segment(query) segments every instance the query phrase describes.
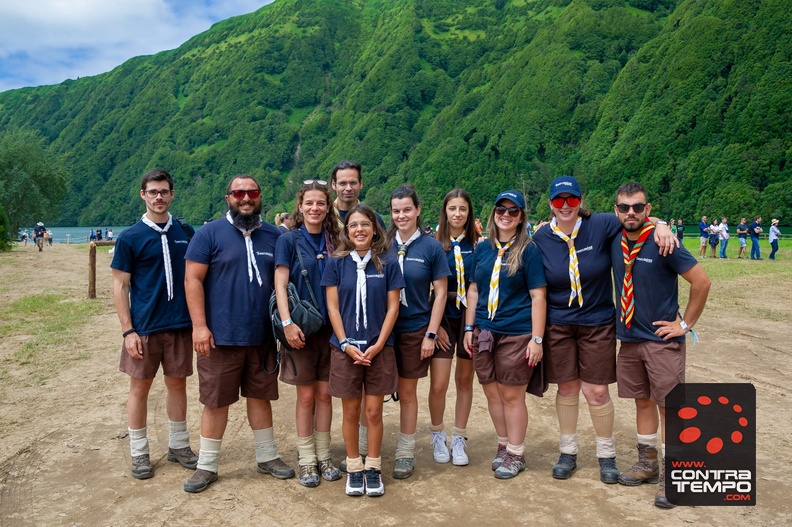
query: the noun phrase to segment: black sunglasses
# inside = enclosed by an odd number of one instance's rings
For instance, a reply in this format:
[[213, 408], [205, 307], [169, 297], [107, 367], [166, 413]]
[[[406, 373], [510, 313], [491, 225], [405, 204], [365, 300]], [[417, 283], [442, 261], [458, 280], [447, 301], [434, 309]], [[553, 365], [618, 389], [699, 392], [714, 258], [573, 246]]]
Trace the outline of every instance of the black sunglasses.
[[626, 204], [620, 203], [616, 205], [619, 212], [625, 214], [629, 212], [631, 208], [636, 213], [641, 213], [644, 211], [647, 204], [646, 203]]

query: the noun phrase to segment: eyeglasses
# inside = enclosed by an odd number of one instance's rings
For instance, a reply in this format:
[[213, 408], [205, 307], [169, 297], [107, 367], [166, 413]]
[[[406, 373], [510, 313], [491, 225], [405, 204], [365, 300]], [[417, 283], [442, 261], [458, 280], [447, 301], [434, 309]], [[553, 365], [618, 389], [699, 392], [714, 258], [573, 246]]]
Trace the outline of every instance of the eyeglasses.
[[260, 195], [260, 191], [256, 189], [248, 190], [242, 190], [236, 189], [238, 190], [232, 190], [227, 193], [227, 195], [232, 195], [235, 199], [240, 200], [244, 198], [246, 194], [251, 199], [256, 200]]
[[153, 199], [159, 196], [165, 197], [169, 197], [172, 195], [173, 191], [169, 189], [161, 190], [150, 189], [143, 192], [149, 198]]
[[563, 197], [556, 197], [551, 200], [553, 207], [558, 209], [562, 208], [565, 202], [571, 207], [577, 207], [580, 203], [580, 197], [574, 196], [569, 196], [565, 198]]
[[364, 222], [354, 223], [349, 223], [347, 226], [348, 230], [355, 230], [359, 228], [367, 229], [372, 227], [373, 225], [372, 223], [367, 221], [362, 221]]
[[495, 206], [495, 211], [496, 215], [507, 215], [511, 217], [518, 217], [520, 213], [521, 209], [517, 207], [510, 207], [508, 208], [501, 205]]
[[328, 182], [324, 180], [314, 179], [303, 180], [303, 185], [307, 185], [316, 184], [323, 186], [327, 186]]
[[625, 214], [629, 212], [631, 208], [636, 213], [641, 213], [644, 211], [647, 204], [646, 203], [626, 204], [620, 203], [616, 205], [619, 212]]

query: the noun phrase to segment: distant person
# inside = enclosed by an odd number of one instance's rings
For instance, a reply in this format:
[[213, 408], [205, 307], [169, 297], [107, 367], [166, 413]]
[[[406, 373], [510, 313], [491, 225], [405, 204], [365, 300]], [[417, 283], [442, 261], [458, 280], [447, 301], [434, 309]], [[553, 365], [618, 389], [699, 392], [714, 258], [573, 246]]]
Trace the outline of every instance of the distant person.
[[45, 236], [47, 231], [42, 222], [38, 222], [34, 230], [34, 237], [36, 245], [38, 247], [39, 253], [43, 251], [45, 240]]
[[92, 229], [91, 228], [89, 235], [89, 241], [94, 242], [96, 241], [96, 234], [94, 230]]
[[780, 231], [778, 227], [779, 221], [778, 219], [771, 219], [771, 226], [769, 232], [768, 240], [770, 243], [772, 250], [769, 256], [769, 260], [776, 260], [775, 256], [778, 250], [779, 246], [778, 242], [780, 234]]
[[719, 243], [719, 235], [720, 231], [717, 220], [713, 219], [710, 225], [708, 230], [709, 234], [710, 256], [712, 258], [716, 258], [716, 249]]
[[102, 228], [100, 227], [98, 227], [96, 231], [96, 241], [98, 242], [102, 241], [103, 237], [102, 236]]
[[434, 230], [431, 226], [429, 222], [426, 222], [423, 230], [424, 234], [428, 235], [429, 236], [434, 236]]
[[709, 238], [709, 225], [707, 222], [707, 216], [702, 216], [701, 220], [699, 224], [700, 237], [700, 241], [699, 256], [705, 258], [706, 258], [707, 246]]
[[282, 233], [274, 226], [261, 220], [261, 185], [251, 176], [242, 174], [233, 177], [227, 187], [225, 199], [229, 208], [226, 215], [203, 226], [191, 240], [186, 253], [185, 286], [189, 310], [193, 325], [193, 344], [197, 355], [200, 401], [204, 405], [201, 427], [201, 445], [196, 472], [184, 484], [184, 491], [194, 493], [201, 492], [217, 479], [221, 446], [228, 421], [229, 409], [241, 396], [246, 398], [247, 415], [254, 441], [257, 472], [281, 479], [294, 478], [295, 471], [280, 459], [275, 442], [271, 401], [278, 399], [278, 371], [276, 342], [272, 333], [268, 305], [273, 289], [276, 240]]
[[676, 235], [677, 229], [677, 224], [674, 218], [671, 218], [669, 221], [668, 226], [670, 227], [672, 234]]
[[475, 229], [479, 238], [481, 238], [483, 234], [483, 227], [481, 222], [478, 216], [475, 220]]
[[749, 233], [751, 240], [751, 260], [761, 260], [760, 251], [759, 240], [759, 236], [763, 231], [761, 224], [762, 220], [761, 216], [756, 215], [754, 223], [753, 221], [749, 226]]
[[726, 253], [726, 249], [730, 238], [729, 227], [727, 217], [723, 216], [721, 222], [718, 226], [718, 231], [720, 245], [720, 249], [719, 256], [723, 259], [727, 258]]
[[147, 434], [147, 401], [152, 384], [161, 364], [167, 393], [166, 411], [168, 416], [168, 448], [167, 459], [195, 471], [198, 458], [190, 447], [186, 418], [187, 405], [186, 378], [193, 373], [192, 329], [184, 290], [185, 255], [187, 247], [187, 234], [168, 212], [174, 198], [173, 179], [165, 170], [155, 169], [144, 173], [141, 182], [140, 196], [147, 210], [139, 222], [124, 230], [117, 241], [111, 265], [113, 280], [113, 297], [123, 336], [119, 369], [131, 377], [127, 404], [128, 422], [132, 462], [131, 473], [135, 479], [148, 479], [154, 475]]
[[742, 259], [743, 257], [748, 258], [747, 249], [747, 239], [749, 230], [746, 218], [742, 216], [741, 220], [736, 229], [737, 234], [739, 243], [738, 255], [737, 258]]
[[46, 235], [46, 239], [49, 246], [52, 246], [53, 244], [53, 234], [51, 230], [47, 230]]
[[680, 241], [680, 246], [684, 237], [685, 227], [683, 223], [682, 219], [678, 219], [677, 222], [676, 229], [676, 233], [677, 237]]
[[[337, 196], [334, 205], [341, 221], [345, 220], [348, 211], [355, 205], [360, 203], [359, 196], [363, 187], [362, 172], [362, 167], [360, 163], [354, 161], [342, 160], [335, 165], [331, 172], [331, 185]], [[381, 216], [377, 212], [377, 219], [384, 230], [386, 227], [384, 221]]]
[[[631, 468], [619, 475], [618, 482], [630, 486], [660, 482], [653, 502], [659, 508], [672, 508], [666, 497], [663, 463], [665, 436], [665, 397], [677, 384], [685, 382], [685, 335], [697, 322], [705, 306], [711, 282], [702, 267], [683, 246], [663, 257], [652, 235], [653, 228], [648, 219], [651, 209], [644, 187], [636, 183], [627, 183], [618, 188], [615, 212], [623, 228], [621, 236], [616, 237], [611, 245], [611, 259], [617, 296], [616, 304], [622, 306], [617, 325], [617, 337], [621, 342], [617, 363], [618, 397], [635, 399], [638, 460]], [[678, 279], [680, 275], [691, 285], [687, 307], [681, 315], [678, 299]], [[642, 206], [642, 212], [635, 212], [636, 205]], [[658, 438], [658, 411], [661, 434]], [[658, 457], [658, 439], [662, 443]]]
[[108, 228], [105, 228], [105, 231], [104, 236], [105, 240], [109, 240], [108, 237]]
[[24, 245], [26, 248], [29, 237], [29, 234], [27, 230], [24, 230], [21, 236], [21, 242], [22, 240]]
[[282, 233], [288, 232], [292, 228], [294, 224], [291, 215], [285, 212], [277, 215], [276, 216], [275, 224]]
[[108, 241], [112, 241], [114, 237], [114, 233], [112, 229], [109, 229], [107, 233], [107, 239]]

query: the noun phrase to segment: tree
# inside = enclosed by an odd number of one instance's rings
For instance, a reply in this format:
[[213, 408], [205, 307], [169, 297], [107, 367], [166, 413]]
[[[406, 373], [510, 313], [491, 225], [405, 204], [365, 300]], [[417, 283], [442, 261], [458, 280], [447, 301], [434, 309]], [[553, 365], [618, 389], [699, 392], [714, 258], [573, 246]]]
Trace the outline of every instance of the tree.
[[11, 249], [12, 245], [12, 241], [16, 239], [16, 232], [11, 231], [8, 219], [4, 209], [0, 204], [0, 251], [7, 251]]
[[60, 157], [52, 153], [45, 141], [37, 132], [22, 130], [11, 130], [0, 135], [0, 208], [4, 209], [13, 235], [18, 231], [20, 223], [45, 220], [58, 217], [57, 207], [66, 191], [66, 170]]

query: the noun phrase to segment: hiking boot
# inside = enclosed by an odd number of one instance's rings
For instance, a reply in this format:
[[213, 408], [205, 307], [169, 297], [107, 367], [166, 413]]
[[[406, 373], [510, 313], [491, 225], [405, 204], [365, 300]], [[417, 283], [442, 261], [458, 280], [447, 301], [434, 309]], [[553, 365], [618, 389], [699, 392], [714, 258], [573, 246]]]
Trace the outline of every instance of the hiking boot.
[[494, 472], [494, 477], [498, 479], [510, 479], [514, 477], [524, 470], [526, 466], [524, 455], [515, 455], [507, 452], [501, 464]]
[[213, 472], [202, 469], [197, 469], [184, 484], [184, 491], [190, 493], [198, 493], [204, 491], [213, 482], [217, 480], [218, 476], [216, 472]]
[[451, 453], [453, 466], [465, 466], [469, 464], [469, 459], [466, 452], [466, 439], [462, 436], [452, 435], [451, 444]]
[[365, 492], [365, 484], [364, 471], [359, 471], [355, 472], [351, 472], [347, 473], [347, 478], [345, 491], [347, 496], [362, 496]]
[[659, 487], [657, 491], [654, 499], [654, 503], [656, 507], [666, 509], [671, 509], [676, 507], [676, 505], [669, 502], [666, 496], [665, 479], [665, 473], [664, 460], [660, 460], [660, 464]]
[[[347, 472], [347, 469], [346, 456], [341, 462], [338, 468], [342, 472]], [[362, 462], [365, 463], [366, 455], [361, 455]]]
[[148, 479], [154, 476], [154, 471], [150, 461], [150, 457], [148, 453], [141, 455], [132, 457], [131, 470], [131, 475], [136, 479]]
[[576, 464], [577, 454], [566, 454], [562, 453], [552, 470], [552, 476], [556, 479], [569, 479], [576, 468]]
[[257, 463], [257, 472], [264, 474], [269, 474], [278, 479], [289, 479], [295, 476], [295, 471], [288, 465], [279, 458], [266, 462], [261, 462]]
[[317, 465], [298, 465], [299, 473], [299, 483], [304, 486], [310, 488], [319, 486], [320, 478]]
[[644, 444], [637, 444], [638, 452], [638, 461], [625, 472], [620, 474], [618, 478], [618, 483], [629, 486], [637, 486], [643, 483], [657, 483], [659, 480], [659, 473], [657, 453], [657, 449]]
[[447, 436], [445, 431], [431, 432], [431, 440], [430, 442], [433, 446], [433, 455], [435, 463], [446, 463], [450, 461], [450, 455], [448, 447], [446, 445]]
[[496, 456], [491, 463], [491, 468], [493, 472], [498, 469], [501, 465], [506, 455], [506, 445], [498, 444]]
[[408, 478], [412, 475], [414, 467], [414, 458], [400, 458], [396, 460], [396, 461], [392, 476], [395, 479], [404, 479]]
[[384, 495], [384, 485], [382, 479], [381, 471], [377, 469], [373, 468], [364, 470], [365, 484], [365, 491], [367, 496], [376, 497]]
[[332, 460], [330, 458], [323, 460], [319, 460], [318, 465], [318, 469], [324, 479], [328, 481], [335, 481], [341, 479], [341, 472], [338, 468], [334, 466]]
[[620, 474], [614, 457], [612, 458], [600, 458], [598, 459], [600, 467], [600, 481], [607, 484], [616, 484]]
[[178, 449], [169, 448], [167, 456], [168, 461], [177, 462], [183, 467], [190, 470], [196, 470], [198, 461], [198, 456], [193, 452], [189, 446]]

